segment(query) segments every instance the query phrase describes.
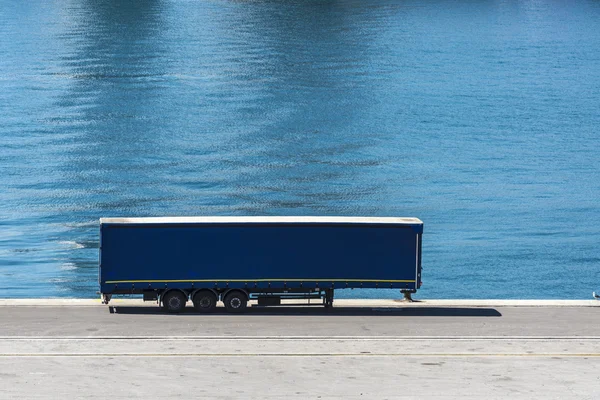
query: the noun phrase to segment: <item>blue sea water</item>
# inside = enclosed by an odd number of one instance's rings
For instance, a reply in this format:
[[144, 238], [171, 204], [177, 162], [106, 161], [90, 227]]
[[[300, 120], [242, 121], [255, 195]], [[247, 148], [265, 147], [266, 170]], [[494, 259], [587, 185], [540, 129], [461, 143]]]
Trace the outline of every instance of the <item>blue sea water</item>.
[[[98, 218], [112, 216], [230, 215], [320, 215], [415, 216], [425, 221], [422, 298], [588, 298], [600, 285], [600, 2], [596, 0], [173, 0], [0, 0], [0, 297], [96, 297], [97, 285]], [[399, 297], [397, 290], [359, 291], [339, 292], [341, 297]]]

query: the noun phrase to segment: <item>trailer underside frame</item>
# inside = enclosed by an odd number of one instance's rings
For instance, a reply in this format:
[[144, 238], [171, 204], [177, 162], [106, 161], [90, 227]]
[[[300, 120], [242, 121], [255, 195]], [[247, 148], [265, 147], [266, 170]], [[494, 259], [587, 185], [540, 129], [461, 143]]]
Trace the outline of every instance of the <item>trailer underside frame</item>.
[[[304, 288], [284, 289], [227, 289], [217, 290], [209, 288], [203, 288], [191, 290], [176, 289], [175, 288], [160, 290], [158, 289], [142, 291], [143, 301], [155, 301], [169, 312], [182, 312], [188, 301], [193, 301], [196, 293], [203, 292], [209, 292], [213, 293], [216, 300], [224, 302], [227, 297], [232, 293], [243, 293], [245, 302], [252, 301], [257, 301], [252, 307], [281, 306], [312, 306], [319, 305], [328, 308], [333, 307], [334, 295], [334, 289], [330, 288], [312, 288], [308, 289]], [[186, 298], [182, 306], [170, 307], [165, 300], [169, 294], [174, 292], [179, 293]], [[101, 294], [102, 304], [109, 304], [114, 294], [140, 294], [139, 292], [135, 293], [121, 293]], [[291, 300], [306, 300], [307, 302], [296, 303], [288, 302]], [[214, 311], [214, 306], [210, 309], [205, 311]], [[195, 308], [199, 311], [204, 311], [197, 307]], [[318, 300], [312, 304], [311, 300]], [[282, 303], [285, 299], [286, 303]]]

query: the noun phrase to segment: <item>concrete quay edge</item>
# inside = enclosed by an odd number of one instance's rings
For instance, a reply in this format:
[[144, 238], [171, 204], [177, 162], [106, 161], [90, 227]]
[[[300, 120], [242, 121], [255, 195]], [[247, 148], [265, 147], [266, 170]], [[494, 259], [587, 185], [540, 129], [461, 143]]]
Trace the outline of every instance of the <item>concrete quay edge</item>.
[[[333, 307], [360, 307], [383, 308], [414, 307], [600, 307], [600, 300], [519, 300], [475, 299], [451, 299], [417, 300], [413, 302], [406, 302], [399, 299], [336, 299]], [[21, 298], [17, 299], [0, 299], [0, 307], [12, 307], [16, 306], [35, 307], [93, 307], [104, 306], [99, 299], [57, 298]], [[140, 299], [117, 299], [111, 299], [110, 306], [149, 306], [156, 307], [156, 302], [144, 302]]]

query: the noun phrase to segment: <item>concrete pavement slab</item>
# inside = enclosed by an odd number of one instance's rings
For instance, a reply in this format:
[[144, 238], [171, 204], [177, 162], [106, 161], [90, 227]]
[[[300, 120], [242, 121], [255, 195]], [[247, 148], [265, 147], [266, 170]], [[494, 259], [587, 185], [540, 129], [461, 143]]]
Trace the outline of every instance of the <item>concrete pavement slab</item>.
[[600, 317], [596, 304], [549, 304], [507, 305], [487, 303], [454, 305], [433, 303], [415, 305], [396, 302], [351, 302], [326, 310], [320, 307], [250, 308], [246, 314], [232, 315], [220, 311], [210, 315], [197, 314], [191, 308], [182, 314], [166, 314], [155, 306], [143, 306], [139, 299], [116, 302], [110, 307], [87, 301], [72, 305], [67, 300], [40, 306], [6, 301], [0, 303], [0, 399], [111, 398], [190, 398], [239, 399], [258, 398], [325, 399], [492, 398], [552, 399], [565, 398], [591, 399], [600, 397], [600, 337], [597, 333]]

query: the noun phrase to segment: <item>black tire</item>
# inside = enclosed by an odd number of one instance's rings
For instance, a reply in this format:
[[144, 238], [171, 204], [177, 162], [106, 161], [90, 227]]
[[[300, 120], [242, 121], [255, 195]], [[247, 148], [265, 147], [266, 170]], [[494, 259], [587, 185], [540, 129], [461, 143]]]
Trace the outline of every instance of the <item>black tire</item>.
[[245, 311], [247, 307], [247, 298], [246, 294], [240, 291], [233, 291], [226, 295], [224, 299], [224, 303], [226, 311], [233, 313], [240, 313]]
[[196, 311], [203, 313], [207, 313], [212, 312], [216, 309], [218, 299], [214, 292], [207, 290], [200, 290], [194, 295], [192, 300]]
[[187, 296], [181, 292], [177, 290], [173, 290], [168, 292], [162, 296], [162, 301], [163, 307], [167, 312], [172, 313], [177, 313], [182, 312], [185, 308], [187, 300]]

